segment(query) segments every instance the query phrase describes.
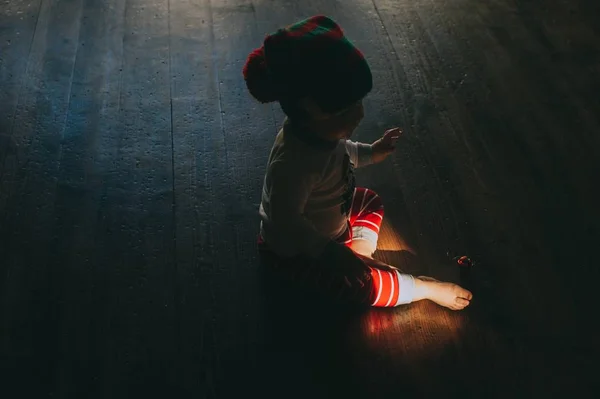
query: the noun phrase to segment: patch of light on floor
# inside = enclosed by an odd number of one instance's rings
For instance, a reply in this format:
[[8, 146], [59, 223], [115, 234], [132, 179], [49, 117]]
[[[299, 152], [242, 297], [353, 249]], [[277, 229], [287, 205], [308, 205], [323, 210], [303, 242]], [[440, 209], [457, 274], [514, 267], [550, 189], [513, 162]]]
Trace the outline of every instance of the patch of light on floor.
[[392, 354], [409, 359], [427, 358], [435, 356], [447, 346], [457, 342], [466, 324], [466, 319], [463, 313], [448, 310], [428, 301], [422, 301], [389, 311], [384, 310], [367, 312], [363, 317], [361, 330], [363, 343], [374, 356], [388, 356]]
[[416, 251], [409, 245], [407, 241], [402, 234], [384, 219], [380, 234], [378, 241], [378, 250], [383, 251], [409, 251], [412, 255], [416, 255]]

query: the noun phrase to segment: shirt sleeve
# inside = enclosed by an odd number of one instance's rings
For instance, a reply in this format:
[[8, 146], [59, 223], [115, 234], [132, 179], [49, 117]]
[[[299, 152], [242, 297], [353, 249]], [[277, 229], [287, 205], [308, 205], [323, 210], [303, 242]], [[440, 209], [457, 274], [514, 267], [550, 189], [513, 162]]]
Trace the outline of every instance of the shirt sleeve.
[[291, 253], [299, 252], [315, 258], [319, 257], [330, 240], [328, 237], [318, 232], [312, 224], [304, 216], [304, 211], [308, 198], [320, 176], [315, 173], [308, 173], [304, 171], [288, 167], [283, 163], [276, 161], [270, 168], [268, 187], [268, 213], [269, 223], [275, 245], [284, 253]]
[[351, 140], [346, 140], [345, 144], [349, 155], [352, 162], [356, 168], [363, 167], [369, 165], [373, 163], [372, 152], [372, 145], [364, 143], [349, 141]]

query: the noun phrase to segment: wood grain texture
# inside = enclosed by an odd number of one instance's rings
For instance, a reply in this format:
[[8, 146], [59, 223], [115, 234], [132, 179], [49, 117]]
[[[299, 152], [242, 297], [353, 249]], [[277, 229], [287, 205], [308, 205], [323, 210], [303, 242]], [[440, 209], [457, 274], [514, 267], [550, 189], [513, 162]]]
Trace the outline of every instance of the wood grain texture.
[[[361, 397], [551, 397], [592, 395], [598, 348], [594, 333], [600, 198], [595, 187], [600, 173], [600, 63], [599, 7], [583, 0], [566, 2], [442, 0], [179, 0], [46, 0], [26, 2], [7, 0], [0, 8], [0, 391], [3, 397], [119, 398], [164, 396], [214, 398], [249, 396], [297, 398]], [[476, 299], [465, 312], [450, 312], [427, 302], [357, 314], [328, 309], [262, 273], [255, 246], [264, 166], [283, 115], [277, 104], [259, 105], [247, 92], [241, 72], [248, 53], [277, 28], [321, 12], [335, 18], [366, 56], [374, 74], [374, 90], [365, 100], [366, 116], [354, 138], [371, 143], [388, 127], [399, 126], [405, 131], [396, 154], [384, 163], [357, 171], [358, 183], [377, 191], [384, 199], [386, 213], [377, 257], [417, 275], [425, 274], [463, 284], [473, 291]], [[478, 262], [470, 275], [461, 274], [448, 256], [468, 254]]]
[[[61, 316], [63, 309], [60, 305], [62, 266], [48, 261], [54, 256], [56, 243], [54, 203], [57, 196], [61, 141], [66, 125], [67, 115], [70, 104], [73, 69], [79, 45], [80, 18], [82, 9], [81, 2], [74, 1], [54, 5], [42, 4], [27, 61], [28, 67], [18, 98], [14, 118], [9, 124], [15, 127], [9, 133], [18, 147], [18, 162], [5, 162], [4, 166], [11, 169], [3, 173], [8, 182], [2, 185], [3, 200], [1, 241], [2, 265], [2, 311], [6, 326], [12, 326], [1, 335], [7, 381], [15, 382], [27, 388], [27, 378], [35, 378], [45, 390], [54, 391], [61, 378], [60, 373], [53, 365], [61, 343]], [[19, 19], [19, 13], [13, 17]]]

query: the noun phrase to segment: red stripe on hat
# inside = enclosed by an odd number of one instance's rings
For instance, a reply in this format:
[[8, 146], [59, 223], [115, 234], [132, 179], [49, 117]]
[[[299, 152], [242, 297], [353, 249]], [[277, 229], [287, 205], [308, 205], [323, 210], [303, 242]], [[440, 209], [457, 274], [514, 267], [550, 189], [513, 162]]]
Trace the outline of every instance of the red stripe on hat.
[[312, 21], [308, 21], [302, 24], [294, 25], [293, 28], [292, 28], [288, 30], [290, 38], [291, 37], [296, 38], [304, 36], [309, 33], [317, 29], [318, 25], [314, 22]]
[[331, 29], [323, 33], [323, 37], [324, 36], [331, 40], [341, 40], [344, 36], [343, 37], [343, 32], [337, 27], [332, 29]]
[[318, 23], [322, 25], [329, 25], [329, 27], [334, 27], [333, 22], [331, 19], [324, 15], [315, 15], [315, 16], [311, 18]]

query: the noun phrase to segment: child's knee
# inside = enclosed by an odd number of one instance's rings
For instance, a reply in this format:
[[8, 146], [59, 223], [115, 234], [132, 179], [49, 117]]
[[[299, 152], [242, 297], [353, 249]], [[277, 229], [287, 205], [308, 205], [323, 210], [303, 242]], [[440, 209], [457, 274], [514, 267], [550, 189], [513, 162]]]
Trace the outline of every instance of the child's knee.
[[375, 211], [380, 212], [383, 216], [384, 208], [383, 201], [381, 197], [374, 191], [370, 189], [365, 189], [364, 199], [364, 203], [367, 204], [365, 211]]

